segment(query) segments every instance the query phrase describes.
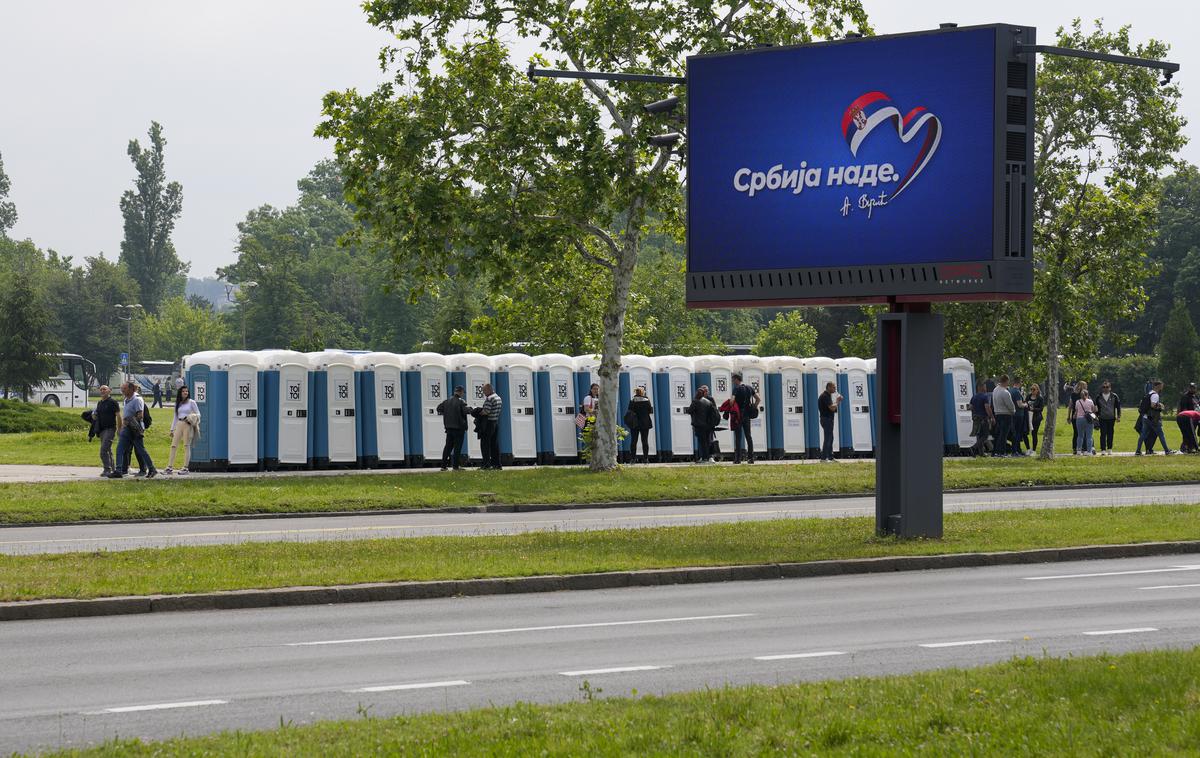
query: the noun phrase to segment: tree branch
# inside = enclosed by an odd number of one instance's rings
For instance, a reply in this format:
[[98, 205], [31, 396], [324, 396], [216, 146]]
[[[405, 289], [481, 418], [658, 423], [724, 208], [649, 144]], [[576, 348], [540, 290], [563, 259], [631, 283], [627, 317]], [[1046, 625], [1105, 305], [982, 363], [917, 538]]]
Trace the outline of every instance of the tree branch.
[[[621, 113], [607, 91], [593, 80], [584, 78], [583, 83], [588, 89], [605, 107], [613, 121], [627, 138], [633, 138], [632, 124]], [[571, 49], [561, 31], [556, 31], [555, 35], [573, 67], [578, 71], [586, 71], [581, 61]]]
[[594, 224], [564, 217], [556, 214], [547, 215], [543, 214], [535, 214], [534, 218], [539, 220], [564, 223], [574, 227], [599, 239], [608, 249], [613, 256], [613, 260], [606, 259], [586, 250], [577, 239], [571, 239], [573, 243], [585, 258], [610, 270], [614, 269], [615, 265], [614, 261], [619, 254], [619, 249], [615, 241], [609, 233], [602, 228]]

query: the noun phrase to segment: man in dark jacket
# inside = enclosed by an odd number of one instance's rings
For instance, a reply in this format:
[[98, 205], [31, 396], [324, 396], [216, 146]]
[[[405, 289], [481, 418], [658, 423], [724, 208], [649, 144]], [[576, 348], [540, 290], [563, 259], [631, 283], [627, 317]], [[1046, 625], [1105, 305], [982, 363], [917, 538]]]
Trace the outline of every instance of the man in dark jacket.
[[437, 406], [436, 412], [443, 416], [446, 440], [442, 455], [441, 470], [446, 472], [448, 464], [452, 464], [454, 470], [460, 470], [460, 453], [468, 426], [467, 420], [468, 408], [463, 398], [464, 394], [464, 387], [460, 385], [454, 388], [453, 395]]
[[1100, 455], [1111, 455], [1113, 451], [1113, 445], [1115, 425], [1119, 422], [1122, 410], [1120, 397], [1112, 389], [1111, 382], [1106, 380], [1102, 382], [1101, 391], [1093, 398], [1100, 427]]
[[741, 463], [744, 448], [747, 463], [751, 464], [755, 463], [754, 446], [751, 432], [752, 418], [758, 414], [750, 410], [753, 405], [756, 409], [760, 401], [759, 396], [754, 388], [744, 383], [742, 374], [735, 372], [732, 376], [733, 389], [732, 398], [739, 408], [740, 414], [740, 422], [733, 427], [735, 448], [734, 453], [733, 464]]
[[841, 395], [836, 392], [836, 386], [834, 382], [827, 382], [824, 391], [818, 398], [818, 404], [819, 418], [823, 436], [820, 460], [822, 462], [834, 462], [834, 426], [840, 403], [842, 399]]
[[103, 476], [107, 476], [115, 470], [112, 448], [112, 444], [117, 432], [117, 418], [120, 412], [120, 408], [116, 401], [111, 398], [111, 388], [107, 385], [102, 385], [100, 389], [101, 399], [98, 403], [93, 413], [93, 427], [100, 439], [100, 457], [104, 471]]

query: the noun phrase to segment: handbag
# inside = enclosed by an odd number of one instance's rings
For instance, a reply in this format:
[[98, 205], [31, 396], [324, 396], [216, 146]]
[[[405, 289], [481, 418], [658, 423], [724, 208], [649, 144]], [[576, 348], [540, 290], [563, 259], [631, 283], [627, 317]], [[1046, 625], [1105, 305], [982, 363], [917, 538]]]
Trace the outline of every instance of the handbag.
[[633, 430], [637, 428], [637, 419], [636, 415], [630, 407], [625, 413], [623, 418], [624, 424], [628, 429]]

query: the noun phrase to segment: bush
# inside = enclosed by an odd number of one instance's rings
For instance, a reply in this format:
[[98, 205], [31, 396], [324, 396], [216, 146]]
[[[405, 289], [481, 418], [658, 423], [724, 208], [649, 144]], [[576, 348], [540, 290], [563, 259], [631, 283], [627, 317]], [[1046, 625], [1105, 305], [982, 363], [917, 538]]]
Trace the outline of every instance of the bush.
[[89, 426], [78, 413], [67, 413], [46, 408], [39, 405], [16, 400], [0, 399], [0, 433], [17, 433], [47, 431], [71, 431], [86, 430]]

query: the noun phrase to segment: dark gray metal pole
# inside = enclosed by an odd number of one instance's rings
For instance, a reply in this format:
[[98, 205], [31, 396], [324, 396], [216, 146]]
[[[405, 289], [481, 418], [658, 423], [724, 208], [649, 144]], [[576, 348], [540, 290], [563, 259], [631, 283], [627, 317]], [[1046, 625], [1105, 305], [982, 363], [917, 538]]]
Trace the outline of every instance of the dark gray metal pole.
[[537, 77], [621, 81], [678, 84], [686, 84], [686, 78], [673, 76], [646, 74], [611, 72], [578, 71], [564, 70], [542, 69], [537, 68], [531, 63], [527, 70], [527, 75], [531, 80]]
[[893, 534], [903, 537], [941, 538], [943, 531], [943, 435], [942, 370], [944, 331], [942, 315], [930, 312], [928, 303], [893, 304], [893, 312], [880, 315], [877, 329], [876, 402], [878, 406], [876, 465], [876, 533], [881, 536]]

